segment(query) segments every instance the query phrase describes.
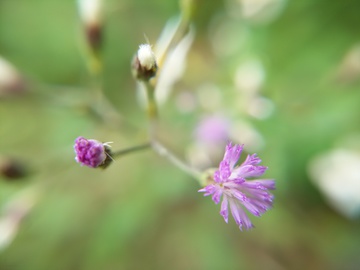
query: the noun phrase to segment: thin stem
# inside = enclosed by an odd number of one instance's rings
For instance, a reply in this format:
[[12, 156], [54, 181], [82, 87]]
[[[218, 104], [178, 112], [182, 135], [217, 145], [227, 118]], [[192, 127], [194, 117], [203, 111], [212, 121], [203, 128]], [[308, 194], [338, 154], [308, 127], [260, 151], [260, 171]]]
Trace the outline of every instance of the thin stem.
[[134, 152], [140, 151], [151, 147], [151, 143], [146, 143], [144, 144], [135, 146], [121, 150], [115, 152], [111, 154], [111, 157], [115, 159], [117, 157], [121, 156]]
[[158, 111], [156, 102], [155, 97], [155, 91], [154, 87], [149, 81], [145, 81], [144, 84], [146, 90], [148, 102], [147, 113], [150, 120], [158, 118]]
[[152, 146], [153, 150], [161, 156], [165, 157], [166, 158], [177, 167], [179, 168], [190, 175], [196, 179], [196, 180], [201, 181], [201, 172], [191, 167], [183, 161], [181, 160], [173, 154], [165, 147], [163, 145], [156, 141], [152, 141]]

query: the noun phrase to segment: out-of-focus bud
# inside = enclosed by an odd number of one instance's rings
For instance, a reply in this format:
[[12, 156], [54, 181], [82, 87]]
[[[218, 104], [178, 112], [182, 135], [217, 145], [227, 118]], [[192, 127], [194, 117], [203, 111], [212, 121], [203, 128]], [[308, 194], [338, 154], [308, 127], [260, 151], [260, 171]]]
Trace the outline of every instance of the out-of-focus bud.
[[352, 83], [359, 79], [360, 77], [360, 44], [357, 44], [351, 48], [346, 54], [343, 59], [338, 69], [336, 76], [339, 81], [347, 83]]
[[87, 50], [86, 51], [86, 57], [89, 71], [93, 74], [97, 75], [101, 73], [102, 67], [101, 50], [103, 38], [103, 31], [102, 0], [78, 0], [78, 7], [80, 16], [82, 21], [86, 43]]
[[38, 199], [38, 191], [33, 189], [29, 189], [19, 193], [11, 200], [1, 209], [0, 222], [0, 251], [8, 246], [12, 241], [15, 237], [19, 228], [20, 224], [23, 219], [30, 211], [37, 201]]
[[147, 44], [143, 44], [139, 46], [139, 49], [132, 62], [132, 68], [133, 74], [135, 78], [140, 80], [147, 81], [156, 75], [157, 70], [157, 66], [156, 59], [154, 52], [152, 50], [151, 45]]
[[102, 0], [78, 0], [78, 7], [80, 16], [85, 29], [86, 38], [89, 45], [93, 50], [97, 50], [100, 48], [102, 39]]
[[225, 2], [229, 5], [227, 5], [227, 9], [230, 14], [235, 17], [241, 17], [254, 23], [268, 23], [274, 20], [280, 15], [286, 4], [287, 0], [229, 0]]
[[23, 78], [22, 77], [17, 71], [9, 62], [4, 59], [0, 57], [0, 98], [10, 96], [19, 95], [25, 92], [26, 90], [26, 85]]
[[17, 160], [9, 158], [4, 157], [0, 157], [0, 175], [9, 180], [15, 180], [23, 177], [26, 176], [27, 171], [25, 165], [20, 162]]

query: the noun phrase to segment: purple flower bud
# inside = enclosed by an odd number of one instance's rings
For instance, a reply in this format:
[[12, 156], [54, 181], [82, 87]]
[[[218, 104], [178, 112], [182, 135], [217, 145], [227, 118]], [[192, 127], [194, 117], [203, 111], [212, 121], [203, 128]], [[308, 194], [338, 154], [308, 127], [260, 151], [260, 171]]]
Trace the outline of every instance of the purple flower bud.
[[82, 165], [94, 168], [100, 167], [104, 168], [108, 166], [111, 161], [110, 149], [108, 145], [92, 139], [86, 139], [83, 137], [78, 137], [75, 141], [74, 149], [76, 154], [75, 160]]

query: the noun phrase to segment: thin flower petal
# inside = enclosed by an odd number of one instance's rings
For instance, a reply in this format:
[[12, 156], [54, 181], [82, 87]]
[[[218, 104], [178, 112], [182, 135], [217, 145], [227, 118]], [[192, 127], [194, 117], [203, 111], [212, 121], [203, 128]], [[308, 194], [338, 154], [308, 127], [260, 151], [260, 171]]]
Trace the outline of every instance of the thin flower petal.
[[226, 223], [228, 223], [228, 201], [226, 196], [224, 196], [223, 199], [221, 206], [221, 210], [220, 213], [223, 217]]
[[230, 168], [233, 168], [238, 161], [240, 157], [243, 147], [243, 145], [234, 145], [233, 147], [231, 142], [229, 142], [226, 147], [225, 155], [224, 156], [223, 160], [228, 162]]
[[220, 174], [220, 171], [218, 170], [217, 169], [214, 173], [214, 181], [218, 183], [221, 183], [222, 182]]
[[230, 177], [231, 173], [230, 166], [229, 168], [229, 164], [228, 162], [223, 160], [221, 163], [220, 161], [219, 170], [221, 181], [222, 183], [225, 179], [226, 180]]
[[241, 165], [241, 166], [248, 165], [256, 165], [260, 163], [261, 161], [261, 160], [258, 156], [257, 158], [257, 154], [252, 154], [254, 155], [248, 155], [246, 159]]
[[239, 177], [247, 178], [248, 177], [258, 177], [264, 174], [264, 173], [267, 169], [267, 167], [265, 166], [258, 166], [250, 165], [246, 165], [244, 166], [240, 166], [234, 169], [232, 173], [232, 175]]
[[275, 188], [275, 181], [273, 180], [254, 180], [250, 181], [245, 181], [243, 184], [243, 186], [249, 188], [256, 189], [269, 190], [267, 189], [274, 190]]
[[243, 226], [246, 230], [252, 228], [253, 226], [249, 218], [245, 212], [241, 207], [236, 201], [230, 200], [229, 205], [230, 203], [230, 209], [236, 223], [242, 231]]
[[218, 188], [218, 190], [217, 188], [213, 194], [212, 199], [217, 205], [220, 201], [222, 193], [222, 189]]
[[197, 191], [200, 192], [205, 192], [204, 196], [208, 196], [213, 194], [217, 189], [214, 185], [209, 185], [204, 188]]

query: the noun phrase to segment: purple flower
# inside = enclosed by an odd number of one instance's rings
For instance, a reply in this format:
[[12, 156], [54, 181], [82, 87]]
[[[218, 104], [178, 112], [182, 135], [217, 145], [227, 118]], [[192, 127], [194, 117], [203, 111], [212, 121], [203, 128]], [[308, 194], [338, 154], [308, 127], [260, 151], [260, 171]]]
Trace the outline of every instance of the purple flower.
[[94, 168], [105, 165], [108, 157], [108, 147], [107, 145], [96, 140], [89, 139], [89, 140], [82, 137], [78, 137], [75, 141], [74, 149], [76, 154], [75, 160], [82, 165]]
[[249, 229], [254, 227], [249, 218], [245, 210], [258, 217], [272, 207], [273, 195], [267, 191], [275, 189], [275, 182], [272, 180], [247, 180], [246, 178], [258, 177], [264, 174], [267, 167], [257, 165], [262, 161], [256, 154], [248, 155], [245, 161], [239, 166], [235, 166], [239, 159], [243, 149], [243, 145], [234, 145], [234, 147], [231, 142], [226, 145], [224, 159], [220, 162], [219, 169], [215, 171], [213, 178], [214, 182], [199, 190], [199, 192], [205, 192], [204, 196], [212, 195], [212, 200], [217, 204], [222, 200], [220, 213], [223, 217], [226, 223], [228, 223], [228, 216], [229, 208], [234, 219], [241, 231], [242, 228]]
[[202, 119], [199, 123], [195, 131], [195, 139], [199, 142], [210, 144], [216, 144], [220, 142], [226, 141], [229, 137], [230, 122], [225, 117], [217, 116], [207, 116]]

